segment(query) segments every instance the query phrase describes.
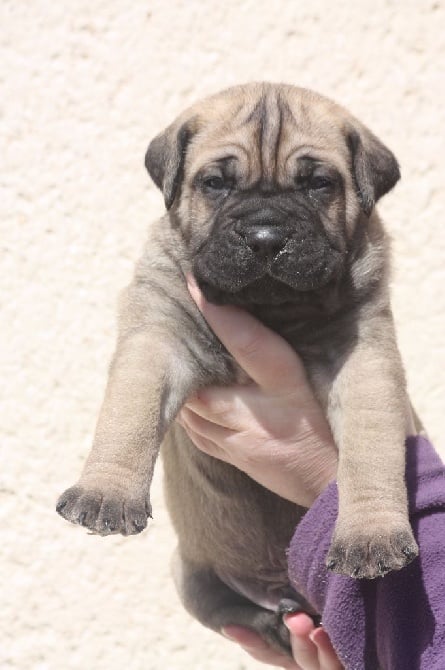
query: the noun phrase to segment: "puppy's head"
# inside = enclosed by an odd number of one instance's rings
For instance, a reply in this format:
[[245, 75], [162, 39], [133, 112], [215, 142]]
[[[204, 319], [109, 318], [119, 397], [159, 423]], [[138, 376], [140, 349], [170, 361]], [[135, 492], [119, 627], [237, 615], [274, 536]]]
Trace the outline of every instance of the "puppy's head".
[[163, 191], [167, 209], [172, 210], [172, 221], [181, 226], [196, 278], [207, 297], [214, 301], [244, 304], [275, 303], [296, 300], [301, 293], [319, 292], [338, 283], [348, 270], [348, 258], [359, 226], [365, 227], [377, 201], [395, 185], [400, 175], [395, 157], [369, 130], [338, 105], [308, 90], [283, 85], [251, 84], [227, 90], [191, 107], [151, 143], [146, 154], [146, 166], [155, 183]]

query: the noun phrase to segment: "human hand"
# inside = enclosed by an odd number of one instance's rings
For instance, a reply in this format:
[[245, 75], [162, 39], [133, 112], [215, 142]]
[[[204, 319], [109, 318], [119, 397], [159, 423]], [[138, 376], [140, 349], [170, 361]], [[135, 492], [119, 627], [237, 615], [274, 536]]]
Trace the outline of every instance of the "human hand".
[[222, 388], [212, 387], [204, 389], [187, 401], [178, 418], [197, 447], [210, 455], [230, 463], [273, 492], [297, 504], [308, 507], [335, 476], [337, 464], [337, 452], [326, 419], [308, 384], [302, 363], [292, 348], [281, 337], [264, 326], [247, 312], [232, 306], [216, 306], [207, 302], [193, 281], [189, 285], [190, 292], [209, 325], [251, 380], [249, 384]]
[[292, 650], [293, 659], [271, 648], [257, 633], [240, 626], [226, 626], [223, 630], [224, 635], [237, 643], [256, 660], [270, 665], [292, 670], [343, 670], [343, 666], [339, 660], [327, 634], [323, 627], [316, 628], [311, 618], [303, 613], [285, 615], [284, 620], [289, 630]]

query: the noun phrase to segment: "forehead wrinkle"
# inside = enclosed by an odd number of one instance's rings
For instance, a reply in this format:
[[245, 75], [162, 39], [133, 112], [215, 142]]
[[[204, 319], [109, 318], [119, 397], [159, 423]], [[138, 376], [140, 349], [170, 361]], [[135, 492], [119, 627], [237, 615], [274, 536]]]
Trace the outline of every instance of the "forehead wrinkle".
[[338, 145], [338, 128], [327, 122], [325, 105], [320, 104], [312, 109], [311, 100], [306, 100], [300, 91], [297, 96], [285, 90], [262, 88], [232, 101], [225, 117], [221, 114], [209, 114], [206, 122], [204, 117], [201, 129], [193, 140], [188, 163], [192, 170], [202, 169], [206, 164], [217, 163], [232, 155], [242, 167], [243, 181], [273, 186], [281, 179], [282, 171], [288, 171], [290, 160], [297, 160], [304, 153], [308, 153], [311, 158], [332, 164], [339, 169], [348, 169], [348, 156], [342, 152]]
[[262, 144], [263, 130], [266, 114], [265, 103], [265, 95], [263, 90], [260, 95], [255, 97], [254, 99], [246, 97], [232, 118], [223, 125], [220, 130], [225, 130], [230, 136], [230, 141], [233, 145], [233, 133], [238, 134], [242, 140], [246, 140], [246, 146], [240, 139], [236, 144], [241, 147], [245, 158], [248, 170], [246, 177], [247, 181], [250, 181], [251, 177], [255, 180], [260, 179], [262, 172]]
[[290, 161], [296, 162], [300, 159], [307, 158], [327, 164], [332, 166], [341, 172], [349, 171], [349, 157], [347, 153], [339, 151], [338, 147], [335, 147], [335, 150], [331, 150], [326, 143], [322, 144], [309, 144], [305, 142], [300, 145], [293, 146], [286, 154], [283, 164], [285, 169], [288, 168]]
[[305, 157], [312, 158], [316, 160], [324, 160], [327, 154], [323, 151], [322, 147], [305, 143], [292, 147], [287, 153], [284, 159], [285, 166], [291, 158], [299, 159]]
[[266, 185], [271, 185], [277, 181], [278, 175], [277, 176], [280, 143], [282, 138], [283, 123], [285, 118], [286, 112], [283, 106], [283, 102], [279, 93], [271, 89], [264, 101], [264, 111], [263, 116], [261, 144], [262, 166], [263, 179]]
[[293, 95], [289, 98], [282, 94], [281, 108], [283, 120], [282, 139], [280, 151], [282, 157], [280, 163], [286, 167], [291, 157], [295, 154], [296, 159], [305, 151], [320, 159], [329, 161], [328, 153], [342, 154], [340, 147], [341, 133], [336, 124], [332, 124], [330, 117], [326, 113], [326, 106], [321, 104], [312, 104], [313, 100], [307, 100], [305, 95]]
[[263, 96], [261, 96], [260, 99], [255, 102], [253, 108], [249, 108], [244, 102], [239, 109], [237, 114], [234, 119], [234, 129], [238, 129], [244, 126], [248, 126], [253, 123], [258, 122], [261, 118], [263, 102]]
[[246, 154], [250, 168], [250, 173], [255, 173], [255, 181], [261, 181], [269, 185], [273, 183], [277, 168], [278, 152], [281, 137], [282, 123], [281, 101], [274, 89], [269, 90], [262, 90], [258, 98], [250, 104], [245, 104], [243, 108], [237, 110], [237, 114], [227, 126], [231, 126], [232, 132], [237, 131], [243, 135], [252, 138]]
[[249, 149], [240, 143], [234, 142], [226, 143], [222, 142], [213, 147], [209, 147], [206, 152], [198, 151], [196, 156], [192, 158], [189, 165], [189, 169], [192, 174], [195, 174], [205, 166], [224, 161], [230, 159], [234, 159], [240, 162], [244, 159], [249, 162]]
[[261, 94], [259, 99], [255, 101], [253, 107], [247, 109], [235, 127], [244, 136], [251, 138], [246, 154], [248, 169], [247, 181], [250, 181], [252, 174], [255, 181], [262, 175], [262, 139], [265, 114], [264, 99], [264, 94]]
[[257, 125], [252, 120], [248, 124], [244, 123], [234, 128], [233, 119], [227, 120], [223, 123], [212, 124], [198, 134], [192, 143], [189, 154], [189, 169], [195, 173], [207, 163], [223, 159], [232, 154], [243, 167], [243, 180], [250, 182], [251, 178], [256, 178], [259, 160], [258, 151], [258, 145], [256, 135]]
[[240, 161], [244, 159], [248, 159], [249, 153], [248, 148], [236, 143], [232, 143], [218, 147], [213, 150], [210, 150], [205, 156], [201, 155], [202, 162], [206, 164], [210, 162], [215, 163], [225, 161], [229, 159], [233, 159]]

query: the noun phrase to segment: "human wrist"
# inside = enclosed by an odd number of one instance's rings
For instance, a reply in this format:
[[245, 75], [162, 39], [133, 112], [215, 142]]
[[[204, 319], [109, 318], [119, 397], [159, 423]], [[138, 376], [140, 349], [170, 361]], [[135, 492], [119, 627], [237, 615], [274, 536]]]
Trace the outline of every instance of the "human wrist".
[[313, 503], [336, 478], [337, 467], [337, 463], [333, 461], [331, 467], [325, 467], [317, 479], [313, 488], [313, 494], [311, 504]]
[[338, 453], [333, 441], [329, 441], [322, 445], [318, 445], [315, 452], [316, 456], [313, 460], [309, 467], [307, 493], [306, 497], [308, 502], [309, 508], [329, 485], [336, 479], [338, 463]]

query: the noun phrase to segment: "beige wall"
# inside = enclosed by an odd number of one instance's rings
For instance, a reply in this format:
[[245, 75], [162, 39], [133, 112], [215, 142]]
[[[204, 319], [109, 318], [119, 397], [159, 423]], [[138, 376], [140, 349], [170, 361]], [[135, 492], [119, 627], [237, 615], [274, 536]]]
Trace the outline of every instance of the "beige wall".
[[134, 670], [255, 668], [240, 651], [190, 620], [181, 610], [168, 575], [168, 561], [174, 542], [163, 505], [158, 468], [154, 497], [154, 520], [149, 530], [136, 538], [96, 538], [63, 522], [52, 509], [58, 493], [75, 479], [89, 446], [113, 344], [116, 295], [129, 279], [149, 222], [162, 211], [162, 199], [142, 168], [147, 141], [190, 101], [231, 84], [254, 79], [280, 80], [315, 88], [345, 104], [391, 146], [402, 164], [403, 180], [380, 206], [394, 239], [394, 308], [412, 395], [438, 446], [443, 445], [444, 336], [444, 137], [445, 119], [444, 78], [445, 20], [441, 2], [417, 0], [325, 0], [271, 2], [267, 0], [130, 0], [0, 0], [1, 51], [0, 56], [1, 155], [2, 368], [1, 569], [1, 619], [0, 668], [16, 670]]

